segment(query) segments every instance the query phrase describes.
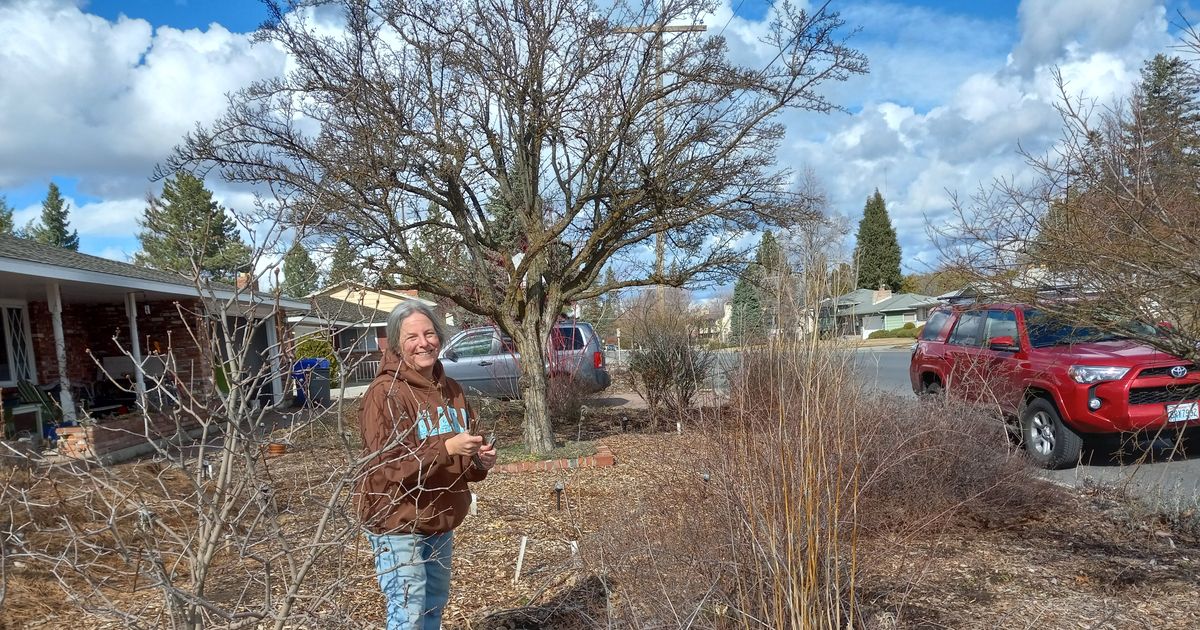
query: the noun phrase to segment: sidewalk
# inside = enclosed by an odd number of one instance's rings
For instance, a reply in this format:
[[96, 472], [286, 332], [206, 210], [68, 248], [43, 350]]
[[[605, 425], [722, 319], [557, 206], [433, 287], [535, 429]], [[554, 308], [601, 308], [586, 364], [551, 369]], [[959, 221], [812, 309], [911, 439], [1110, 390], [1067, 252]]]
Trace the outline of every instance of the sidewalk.
[[330, 395], [332, 399], [354, 399], [361, 398], [365, 393], [370, 384], [362, 384], [343, 388], [339, 387], [330, 389]]
[[853, 341], [849, 342], [855, 347], [860, 348], [884, 347], [893, 348], [902, 348], [906, 349], [910, 348], [918, 340], [910, 338], [885, 338], [883, 339], [869, 339]]

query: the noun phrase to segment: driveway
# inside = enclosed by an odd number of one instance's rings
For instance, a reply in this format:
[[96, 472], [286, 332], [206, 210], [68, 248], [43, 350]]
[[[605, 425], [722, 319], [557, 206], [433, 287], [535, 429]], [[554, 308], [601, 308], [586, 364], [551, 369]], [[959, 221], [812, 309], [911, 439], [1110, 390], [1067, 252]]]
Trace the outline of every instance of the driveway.
[[[1055, 481], [1074, 486], [1090, 483], [1101, 483], [1125, 486], [1137, 495], [1152, 500], [1200, 502], [1200, 451], [1190, 458], [1176, 452], [1172, 458], [1170, 445], [1165, 439], [1153, 444], [1145, 442], [1135, 446], [1145, 455], [1144, 462], [1135, 457], [1117, 459], [1095, 451], [1085, 451], [1084, 456], [1089, 463], [1069, 470], [1047, 471], [1044, 476]], [[908, 372], [910, 353], [909, 349], [863, 348], [855, 352], [854, 365], [863, 383], [870, 389], [896, 394], [915, 400], [909, 381]]]

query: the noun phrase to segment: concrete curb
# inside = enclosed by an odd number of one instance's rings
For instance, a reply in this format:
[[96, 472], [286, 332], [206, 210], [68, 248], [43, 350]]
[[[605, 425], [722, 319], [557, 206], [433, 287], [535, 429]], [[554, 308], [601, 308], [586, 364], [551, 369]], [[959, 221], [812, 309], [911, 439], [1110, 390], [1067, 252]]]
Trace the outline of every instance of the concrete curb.
[[515, 462], [494, 466], [491, 472], [508, 473], [514, 473], [534, 471], [547, 471], [595, 467], [610, 467], [616, 464], [615, 457], [607, 446], [602, 444], [597, 446], [595, 455], [577, 458], [545, 460], [532, 462]]

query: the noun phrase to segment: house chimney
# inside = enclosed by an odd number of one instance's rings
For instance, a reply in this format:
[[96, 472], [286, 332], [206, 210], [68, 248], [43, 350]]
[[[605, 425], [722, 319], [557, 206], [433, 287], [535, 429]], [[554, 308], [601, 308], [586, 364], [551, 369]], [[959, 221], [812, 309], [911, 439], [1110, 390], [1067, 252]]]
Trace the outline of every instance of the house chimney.
[[892, 297], [892, 293], [889, 287], [885, 284], [880, 284], [879, 288], [873, 292], [872, 301], [872, 305], [877, 304]]
[[250, 273], [243, 272], [236, 275], [235, 285], [238, 290], [243, 290], [248, 289], [255, 292], [259, 291], [258, 282], [256, 278]]

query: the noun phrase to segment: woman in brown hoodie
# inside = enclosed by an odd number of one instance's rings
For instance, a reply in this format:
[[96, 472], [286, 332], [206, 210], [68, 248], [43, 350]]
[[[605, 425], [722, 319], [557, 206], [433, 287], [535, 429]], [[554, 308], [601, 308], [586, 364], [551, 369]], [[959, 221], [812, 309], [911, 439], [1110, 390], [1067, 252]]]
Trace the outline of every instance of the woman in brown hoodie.
[[496, 461], [496, 451], [471, 431], [476, 420], [459, 384], [445, 376], [438, 356], [445, 339], [435, 315], [422, 305], [405, 303], [395, 308], [387, 319], [387, 348], [378, 374], [363, 397], [359, 426], [368, 457], [359, 483], [358, 510], [374, 552], [377, 577], [387, 601], [388, 629], [439, 629], [442, 610], [448, 600], [453, 532], [465, 517], [471, 501], [467, 483], [482, 481]]

